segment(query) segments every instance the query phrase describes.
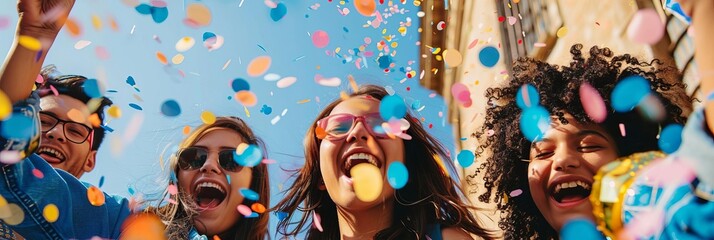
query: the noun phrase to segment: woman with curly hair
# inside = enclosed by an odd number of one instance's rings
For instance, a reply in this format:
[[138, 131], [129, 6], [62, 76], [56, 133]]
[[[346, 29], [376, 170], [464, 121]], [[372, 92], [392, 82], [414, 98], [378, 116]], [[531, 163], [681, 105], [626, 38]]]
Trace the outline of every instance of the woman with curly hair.
[[[489, 239], [491, 234], [480, 226], [462, 199], [463, 195], [457, 183], [446, 173], [454, 168], [442, 145], [425, 131], [420, 122], [409, 113], [405, 114], [396, 132], [383, 128], [385, 121], [380, 115], [380, 104], [385, 97], [390, 97], [383, 87], [367, 85], [345, 98], [336, 100], [323, 109], [309, 129], [305, 138], [305, 165], [296, 172], [296, 180], [286, 191], [285, 198], [279, 202], [275, 208], [288, 216], [279, 221], [278, 232], [285, 235], [294, 236], [307, 229], [306, 239], [471, 239], [470, 233]], [[383, 188], [371, 198], [360, 197], [357, 191], [357, 176], [354, 170], [362, 165], [374, 168], [381, 176], [372, 180], [382, 183]], [[387, 183], [386, 170], [394, 163], [403, 163], [409, 174], [409, 179], [402, 188], [394, 189]], [[290, 220], [303, 212], [296, 223]]]
[[[571, 47], [572, 60], [568, 66], [559, 66], [528, 58], [519, 58], [514, 66], [512, 78], [505, 86], [490, 88], [485, 93], [488, 103], [484, 125], [473, 135], [481, 141], [476, 154], [487, 159], [478, 171], [484, 171], [485, 193], [478, 198], [483, 202], [489, 202], [493, 195], [499, 209], [503, 211], [499, 225], [504, 230], [506, 239], [556, 239], [560, 230], [568, 220], [578, 217], [593, 218], [592, 205], [588, 199], [593, 183], [593, 177], [602, 166], [618, 158], [636, 153], [658, 150], [658, 138], [661, 128], [671, 123], [683, 124], [691, 110], [691, 101], [685, 92], [685, 88], [677, 69], [664, 66], [658, 60], [643, 62], [628, 54], [616, 55], [608, 48], [591, 47], [588, 57], [582, 54], [582, 45], [578, 44]], [[613, 110], [610, 99], [616, 85], [629, 77], [645, 78], [650, 86], [651, 95], [659, 101], [666, 115], [659, 121], [654, 121], [637, 111], [619, 112]], [[540, 98], [538, 103], [550, 113], [552, 125], [543, 135], [528, 140], [521, 131], [519, 118], [522, 112], [518, 105], [518, 92], [523, 90], [526, 83], [535, 87]], [[603, 97], [608, 112], [606, 119], [592, 120], [584, 108], [581, 96], [581, 87], [589, 85]], [[521, 189], [522, 194], [510, 197], [509, 193]]]

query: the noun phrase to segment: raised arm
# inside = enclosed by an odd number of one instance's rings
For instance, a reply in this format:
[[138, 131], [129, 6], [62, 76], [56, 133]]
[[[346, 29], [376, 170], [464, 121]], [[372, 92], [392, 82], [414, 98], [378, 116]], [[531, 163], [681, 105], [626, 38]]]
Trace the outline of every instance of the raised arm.
[[[18, 0], [18, 11], [19, 19], [14, 40], [5, 61], [0, 70], [0, 90], [6, 93], [12, 102], [17, 102], [28, 97], [32, 89], [34, 82], [40, 71], [47, 53], [68, 16], [76, 0]], [[31, 45], [24, 45], [20, 43], [22, 37], [27, 36], [28, 41], [38, 40], [42, 43], [40, 49], [33, 49]]]

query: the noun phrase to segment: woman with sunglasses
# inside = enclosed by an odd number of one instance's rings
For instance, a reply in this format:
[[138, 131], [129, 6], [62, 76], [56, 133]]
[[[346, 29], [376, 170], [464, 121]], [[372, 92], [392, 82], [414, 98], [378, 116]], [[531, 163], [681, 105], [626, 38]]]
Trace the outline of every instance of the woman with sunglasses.
[[[442, 145], [425, 131], [421, 125], [411, 114], [407, 114], [401, 119], [391, 119], [392, 130], [380, 115], [380, 101], [389, 95], [382, 87], [366, 85], [345, 99], [334, 101], [323, 110], [309, 129], [305, 139], [306, 162], [304, 166], [296, 172], [296, 180], [287, 191], [286, 196], [276, 207], [280, 214], [287, 214], [279, 221], [278, 230], [283, 235], [294, 236], [307, 229], [306, 239], [423, 239], [427, 237], [434, 239], [471, 239], [471, 233], [488, 239], [489, 233], [479, 225], [462, 199], [460, 189], [447, 173], [454, 168]], [[387, 183], [386, 171], [396, 163], [405, 165], [410, 178], [402, 188], [395, 189]], [[378, 173], [372, 177], [376, 184], [367, 188], [382, 188], [375, 193], [360, 195], [358, 191], [358, 169], [372, 169]], [[292, 222], [291, 217], [300, 215], [298, 222]]]
[[[268, 214], [261, 211], [269, 204], [269, 179], [266, 165], [260, 163], [265, 153], [264, 144], [239, 117], [218, 117], [214, 123], [201, 125], [180, 143], [178, 153], [170, 158], [171, 184], [177, 187], [178, 194], [165, 193], [164, 199], [168, 196], [170, 203], [159, 202], [158, 207], [148, 209], [161, 217], [167, 225], [166, 233], [170, 239], [200, 239], [200, 235], [205, 235], [210, 239], [214, 236], [224, 239], [263, 239], [267, 236]], [[261, 212], [245, 216], [238, 211], [240, 205]], [[243, 151], [239, 155], [236, 151]]]

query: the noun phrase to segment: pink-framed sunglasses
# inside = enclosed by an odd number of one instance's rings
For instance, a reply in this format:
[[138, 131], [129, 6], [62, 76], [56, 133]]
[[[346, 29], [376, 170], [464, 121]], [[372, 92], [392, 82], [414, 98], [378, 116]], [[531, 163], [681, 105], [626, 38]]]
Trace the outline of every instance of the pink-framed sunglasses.
[[362, 122], [365, 127], [371, 135], [377, 138], [385, 139], [390, 137], [381, 125], [386, 122], [381, 117], [379, 113], [372, 113], [361, 116], [357, 116], [346, 113], [341, 113], [328, 116], [317, 121], [317, 126], [325, 131], [325, 139], [330, 140], [340, 140], [345, 138], [354, 128], [358, 122]]

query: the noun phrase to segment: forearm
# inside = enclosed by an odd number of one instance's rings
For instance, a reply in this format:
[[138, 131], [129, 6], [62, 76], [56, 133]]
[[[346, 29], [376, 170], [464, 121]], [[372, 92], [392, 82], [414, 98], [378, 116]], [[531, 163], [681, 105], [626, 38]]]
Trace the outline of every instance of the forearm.
[[[714, 13], [714, 1], [701, 1], [694, 10], [692, 26], [695, 34], [694, 38], [695, 46], [695, 59], [697, 63], [701, 77], [700, 81], [701, 91], [705, 97], [714, 92], [714, 45], [708, 42], [714, 39]], [[714, 132], [714, 101], [710, 100], [705, 103], [706, 121], [710, 132]]]
[[[54, 41], [56, 34], [52, 34], [34, 33], [30, 31], [25, 31], [19, 30], [15, 37], [13, 44], [0, 71], [0, 90], [6, 93], [13, 103], [17, 102], [28, 97], [33, 87], [35, 80], [40, 72], [42, 66], [48, 51]], [[38, 39], [43, 43], [41, 50], [35, 51], [27, 48], [19, 43], [19, 36], [23, 35]]]

